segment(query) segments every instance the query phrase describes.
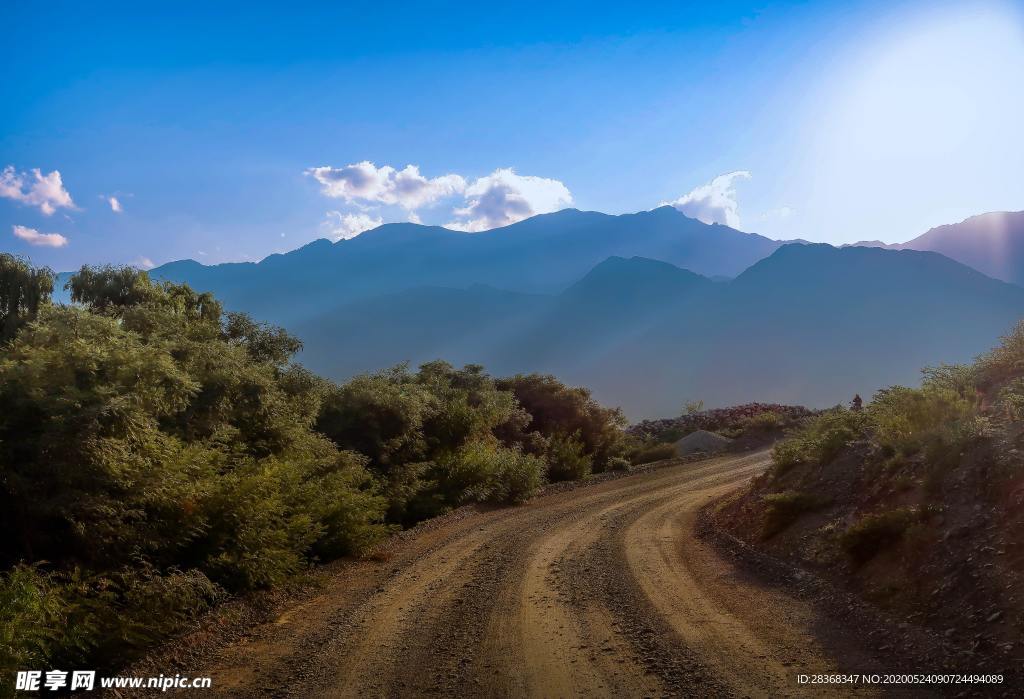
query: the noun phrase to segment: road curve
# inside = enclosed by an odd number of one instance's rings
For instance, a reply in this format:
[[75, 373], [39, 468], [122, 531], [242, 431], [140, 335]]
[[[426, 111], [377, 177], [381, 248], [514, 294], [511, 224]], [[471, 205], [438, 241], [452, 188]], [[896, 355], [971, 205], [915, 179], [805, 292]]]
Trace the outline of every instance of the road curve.
[[853, 665], [871, 655], [796, 599], [743, 575], [694, 534], [694, 519], [702, 505], [738, 486], [767, 466], [766, 451], [673, 466], [537, 498], [527, 505], [448, 518], [401, 541], [385, 560], [356, 562], [343, 569], [321, 592], [223, 651], [196, 675], [212, 675], [215, 691], [232, 696], [335, 696], [339, 697], [450, 696], [624, 697], [683, 696], [799, 696], [806, 690], [795, 683], [797, 673], [839, 672], [836, 655]]

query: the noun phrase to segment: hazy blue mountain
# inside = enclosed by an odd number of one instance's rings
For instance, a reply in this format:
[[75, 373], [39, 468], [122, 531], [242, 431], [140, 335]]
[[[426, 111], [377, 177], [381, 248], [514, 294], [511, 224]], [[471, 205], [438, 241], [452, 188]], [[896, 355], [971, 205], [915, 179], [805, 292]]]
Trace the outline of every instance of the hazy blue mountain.
[[971, 217], [959, 223], [939, 226], [910, 241], [901, 244], [887, 245], [878, 241], [864, 241], [856, 245], [894, 249], [908, 249], [937, 252], [971, 267], [991, 277], [1024, 286], [1024, 211], [1018, 212], [992, 212]]
[[301, 362], [318, 373], [334, 378], [342, 378], [407, 362], [414, 366], [441, 357], [457, 365], [481, 363], [496, 356], [495, 348], [510, 342], [525, 324], [548, 308], [553, 303], [553, 297], [501, 291], [481, 284], [465, 289], [423, 287], [348, 303], [309, 319], [290, 325], [289, 329], [303, 340], [305, 347], [300, 358]]
[[405, 361], [415, 364], [440, 357], [454, 363], [483, 362], [492, 372], [562, 371], [567, 363], [581, 363], [623, 343], [625, 333], [645, 331], [667, 306], [700, 297], [719, 284], [667, 263], [636, 257], [630, 260], [614, 256], [601, 263], [560, 295], [540, 295], [503, 291], [479, 284], [466, 289], [423, 287], [351, 302], [289, 328], [306, 342], [301, 361], [324, 375], [343, 377]]
[[[987, 349], [1024, 314], [1024, 289], [985, 276], [936, 253], [858, 248], [838, 249], [825, 245], [787, 245], [725, 286], [716, 301], [661, 325], [586, 372], [606, 395], [615, 395], [633, 413], [655, 414], [678, 409], [680, 396], [717, 405], [761, 399], [821, 406], [850, 398], [855, 392], [867, 396], [884, 385], [916, 383], [921, 366], [967, 361]], [[634, 367], [633, 374], [623, 373], [623, 367]]]
[[494, 347], [493, 357], [498, 366], [519, 371], [543, 371], [563, 373], [567, 366], [584, 366], [616, 348], [629, 343], [630, 338], [640, 334], [661, 321], [667, 309], [679, 309], [688, 304], [700, 305], [713, 295], [720, 285], [704, 277], [664, 262], [638, 257], [630, 258], [612, 257], [598, 265], [580, 280], [558, 296], [526, 322], [519, 320], [514, 337]]
[[904, 244], [903, 248], [934, 251], [970, 266], [992, 277], [1024, 286], [1024, 211], [1018, 212], [994, 212], [971, 217], [959, 223], [936, 227], [922, 235]]
[[708, 225], [687, 217], [669, 206], [650, 211], [616, 216], [570, 209], [535, 217], [501, 228], [473, 235], [409, 223], [388, 224], [336, 244], [322, 239], [284, 255], [273, 255], [258, 263], [239, 263], [205, 266], [191, 260], [170, 263], [151, 271], [155, 277], [187, 282], [197, 288], [213, 291], [232, 308], [249, 311], [257, 317], [284, 323], [313, 318], [346, 302], [426, 286], [462, 288], [481, 283], [513, 292], [555, 294], [568, 287], [600, 262], [612, 256], [655, 258], [706, 276], [734, 277], [778, 248], [783, 243], [718, 225]]
[[718, 283], [665, 263], [641, 258], [609, 258], [559, 295], [531, 295], [477, 287], [469, 289], [420, 289], [354, 302], [291, 328], [308, 343], [302, 359], [312, 368], [338, 378], [408, 360], [415, 363], [439, 357], [457, 363], [480, 362], [496, 373], [544, 371], [593, 388], [600, 399], [623, 406], [631, 418], [676, 413], [685, 400], [704, 399], [710, 406], [755, 400], [794, 402], [824, 407], [893, 383], [916, 383], [920, 366], [965, 361], [986, 349], [1024, 313], [1024, 289], [992, 279], [935, 253], [793, 244], [783, 247], [730, 282]]

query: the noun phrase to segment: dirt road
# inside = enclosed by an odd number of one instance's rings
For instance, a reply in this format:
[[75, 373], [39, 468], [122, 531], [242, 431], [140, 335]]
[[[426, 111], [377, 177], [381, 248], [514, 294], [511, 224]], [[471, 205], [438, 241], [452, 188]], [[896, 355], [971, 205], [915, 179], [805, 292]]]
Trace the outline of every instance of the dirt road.
[[784, 593], [747, 578], [694, 535], [693, 524], [700, 507], [759, 472], [768, 464], [766, 452], [679, 465], [538, 498], [527, 505], [449, 518], [400, 542], [386, 560], [352, 563], [320, 593], [221, 653], [201, 674], [212, 674], [215, 688], [230, 696], [541, 696], [752, 696], [823, 695], [796, 684], [796, 673], [838, 672], [835, 656], [863, 670], [872, 658], [848, 636]]

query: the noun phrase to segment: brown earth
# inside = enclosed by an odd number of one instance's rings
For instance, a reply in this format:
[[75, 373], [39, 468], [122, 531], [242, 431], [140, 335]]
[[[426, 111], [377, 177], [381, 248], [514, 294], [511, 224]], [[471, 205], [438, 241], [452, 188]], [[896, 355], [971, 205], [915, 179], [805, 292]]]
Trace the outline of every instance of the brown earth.
[[[768, 572], [797, 594], [826, 600], [832, 616], [844, 616], [848, 606], [859, 610], [854, 624], [870, 633], [880, 648], [901, 650], [904, 669], [1004, 675], [1001, 686], [960, 688], [975, 694], [1024, 696], [1024, 489], [1017, 441], [978, 444], [951, 463], [936, 462], [923, 454], [886, 461], [879, 458], [869, 441], [850, 444], [844, 453], [826, 464], [801, 464], [779, 474], [759, 478], [708, 507], [700, 520], [721, 550], [747, 561], [755, 558], [763, 579]], [[876, 542], [868, 556], [855, 557], [844, 547], [842, 534], [872, 515], [903, 510], [917, 512], [918, 519], [900, 534]], [[776, 494], [811, 496], [815, 501], [778, 526], [770, 511], [769, 499]]]
[[766, 469], [770, 454], [763, 452], [676, 465], [539, 497], [524, 506], [451, 515], [400, 538], [380, 560], [355, 561], [338, 568], [318, 591], [204, 658], [193, 655], [189, 675], [213, 677], [214, 695], [235, 696], [638, 696], [820, 696], [875, 693], [873, 688], [800, 686], [796, 674], [900, 670], [892, 650], [875, 651], [869, 636], [828, 616], [827, 610], [754, 573], [695, 532], [701, 508]]

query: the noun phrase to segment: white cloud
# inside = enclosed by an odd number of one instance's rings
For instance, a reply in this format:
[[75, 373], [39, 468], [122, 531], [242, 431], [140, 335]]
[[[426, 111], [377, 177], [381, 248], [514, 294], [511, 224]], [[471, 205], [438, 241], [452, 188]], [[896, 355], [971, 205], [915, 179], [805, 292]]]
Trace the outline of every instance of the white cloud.
[[327, 231], [329, 236], [336, 242], [343, 239], [351, 239], [363, 232], [384, 224], [382, 218], [378, 217], [374, 218], [364, 213], [344, 213], [337, 211], [327, 211], [328, 219], [321, 224]]
[[323, 194], [333, 198], [340, 198], [350, 203], [364, 203], [394, 205], [410, 210], [417, 209], [446, 197], [461, 193], [466, 189], [466, 181], [460, 175], [450, 174], [429, 179], [421, 175], [417, 166], [408, 165], [400, 171], [390, 166], [378, 167], [368, 160], [338, 168], [324, 166], [311, 168], [305, 171], [321, 184]]
[[327, 166], [311, 168], [305, 171], [320, 183], [322, 193], [329, 197], [341, 199], [359, 209], [359, 213], [328, 212], [329, 220], [323, 224], [335, 240], [353, 237], [365, 230], [381, 225], [384, 219], [366, 213], [383, 206], [397, 206], [405, 210], [405, 218], [412, 223], [422, 223], [418, 209], [455, 197], [446, 227], [454, 230], [476, 232], [511, 224], [536, 214], [552, 212], [572, 204], [573, 198], [567, 187], [558, 180], [516, 174], [512, 168], [501, 168], [472, 182], [457, 174], [449, 174], [430, 179], [422, 176], [417, 165], [407, 165], [402, 171], [386, 165], [379, 167], [367, 160], [337, 168]]
[[487, 176], [478, 179], [465, 189], [466, 205], [453, 211], [457, 219], [444, 225], [449, 228], [468, 232], [477, 232], [511, 224], [537, 214], [553, 212], [572, 204], [572, 195], [565, 185], [557, 180], [533, 176], [520, 176], [510, 168], [500, 168]]
[[18, 238], [25, 241], [31, 245], [45, 247], [52, 247], [57, 248], [66, 246], [69, 241], [65, 236], [55, 233], [42, 233], [35, 229], [30, 228], [14, 224], [13, 229], [13, 235]]
[[139, 256], [133, 263], [133, 265], [139, 268], [145, 270], [149, 270], [156, 266], [148, 257], [143, 256]]
[[59, 171], [55, 170], [45, 176], [38, 168], [32, 169], [30, 173], [18, 173], [13, 166], [9, 165], [0, 172], [0, 197], [14, 200], [27, 205], [38, 207], [44, 215], [50, 216], [59, 208], [75, 209], [72, 198], [65, 188]]
[[663, 203], [660, 205], [670, 205], [686, 215], [708, 224], [717, 223], [740, 229], [740, 220], [734, 182], [739, 179], [749, 179], [752, 174], [748, 171], [735, 171], [717, 176], [709, 183], [699, 186], [687, 194], [673, 201]]
[[116, 196], [109, 196], [107, 200], [111, 209], [115, 213], [122, 213], [123, 209], [122, 204]]

